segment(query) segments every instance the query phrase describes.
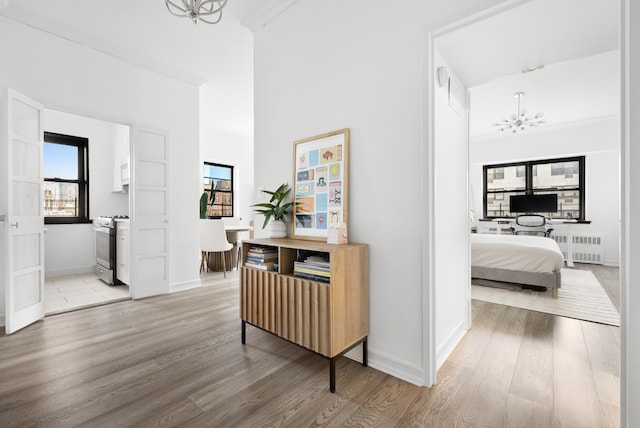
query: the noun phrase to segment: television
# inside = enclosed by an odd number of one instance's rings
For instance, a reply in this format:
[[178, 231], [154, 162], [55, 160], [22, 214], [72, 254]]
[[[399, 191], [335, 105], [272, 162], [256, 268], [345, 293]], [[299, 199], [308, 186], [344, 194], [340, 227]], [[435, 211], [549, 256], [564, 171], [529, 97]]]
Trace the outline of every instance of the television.
[[537, 195], [514, 195], [510, 196], [510, 206], [509, 211], [515, 213], [552, 213], [557, 212], [558, 208], [557, 198], [557, 194], [539, 194]]

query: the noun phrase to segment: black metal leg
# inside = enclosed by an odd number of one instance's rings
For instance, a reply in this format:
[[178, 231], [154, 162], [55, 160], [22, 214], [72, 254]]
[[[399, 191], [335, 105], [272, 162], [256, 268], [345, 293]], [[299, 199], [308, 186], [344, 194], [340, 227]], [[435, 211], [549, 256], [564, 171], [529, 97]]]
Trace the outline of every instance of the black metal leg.
[[246, 343], [246, 322], [247, 321], [243, 320], [241, 322], [241, 342], [244, 346]]
[[335, 392], [335, 358], [330, 358], [330, 392], [333, 393]]
[[365, 338], [363, 342], [363, 360], [362, 365], [366, 367], [368, 366], [368, 338]]

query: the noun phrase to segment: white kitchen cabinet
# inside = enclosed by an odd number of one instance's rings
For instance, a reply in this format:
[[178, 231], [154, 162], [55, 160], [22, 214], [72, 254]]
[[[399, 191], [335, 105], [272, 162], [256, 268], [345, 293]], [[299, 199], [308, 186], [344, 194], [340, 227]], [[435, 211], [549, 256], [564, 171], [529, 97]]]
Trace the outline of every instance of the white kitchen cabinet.
[[130, 284], [130, 222], [127, 220], [116, 220], [116, 261], [117, 265], [116, 274], [118, 280], [128, 285]]
[[127, 192], [129, 183], [129, 150], [130, 139], [128, 135], [121, 135], [119, 134], [114, 142], [114, 153], [113, 176], [113, 192]]

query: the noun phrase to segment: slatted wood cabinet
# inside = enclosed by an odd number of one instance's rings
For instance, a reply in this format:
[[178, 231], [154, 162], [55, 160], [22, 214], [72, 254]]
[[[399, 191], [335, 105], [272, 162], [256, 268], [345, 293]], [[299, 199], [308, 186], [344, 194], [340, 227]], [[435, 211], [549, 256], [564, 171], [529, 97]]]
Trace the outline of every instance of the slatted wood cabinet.
[[[367, 349], [369, 301], [368, 291], [369, 285], [368, 246], [364, 244], [351, 244], [337, 245], [314, 241], [287, 239], [253, 239], [243, 241], [240, 300], [240, 314], [242, 322], [242, 343], [246, 344], [246, 322], [329, 358], [330, 362], [330, 390], [335, 391], [335, 359], [359, 344], [363, 343], [363, 364], [367, 365]], [[330, 263], [330, 283], [294, 276], [294, 263], [310, 253], [328, 256]], [[278, 255], [278, 271], [266, 271], [247, 265], [245, 259], [251, 247], [276, 248]]]

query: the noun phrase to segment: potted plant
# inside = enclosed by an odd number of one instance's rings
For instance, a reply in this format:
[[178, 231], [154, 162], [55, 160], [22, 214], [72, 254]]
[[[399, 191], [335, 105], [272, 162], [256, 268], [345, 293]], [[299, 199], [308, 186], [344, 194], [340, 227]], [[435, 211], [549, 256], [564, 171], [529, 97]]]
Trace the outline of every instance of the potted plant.
[[287, 236], [286, 217], [288, 210], [292, 207], [293, 202], [282, 203], [291, 191], [287, 183], [283, 184], [274, 191], [264, 190], [261, 191], [271, 196], [269, 203], [257, 203], [252, 206], [257, 207], [256, 212], [264, 215], [263, 229], [268, 227], [269, 237], [274, 238], [283, 238]]
[[200, 198], [200, 204], [199, 202], [200, 212], [200, 219], [207, 219], [207, 207], [209, 198], [207, 192], [203, 192]]

